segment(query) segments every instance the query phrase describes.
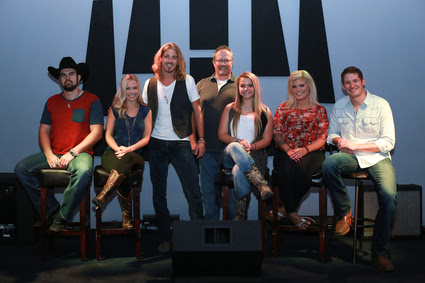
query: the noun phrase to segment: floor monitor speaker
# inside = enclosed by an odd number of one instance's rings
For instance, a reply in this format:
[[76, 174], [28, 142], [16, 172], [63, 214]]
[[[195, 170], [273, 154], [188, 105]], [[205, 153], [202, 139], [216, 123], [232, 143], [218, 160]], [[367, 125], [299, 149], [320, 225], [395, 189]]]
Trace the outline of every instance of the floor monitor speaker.
[[175, 221], [173, 225], [172, 254], [172, 267], [174, 276], [231, 276], [235, 275], [242, 276], [257, 276], [261, 274], [262, 254], [261, 221], [248, 220], [246, 221]]

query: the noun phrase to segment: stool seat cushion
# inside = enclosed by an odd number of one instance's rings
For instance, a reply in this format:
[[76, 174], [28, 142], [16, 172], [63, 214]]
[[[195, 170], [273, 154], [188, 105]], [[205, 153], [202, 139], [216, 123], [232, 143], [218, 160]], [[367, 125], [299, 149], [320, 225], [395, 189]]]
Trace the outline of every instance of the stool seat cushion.
[[64, 169], [53, 168], [50, 168], [46, 169], [41, 169], [40, 173], [39, 174], [39, 178], [40, 186], [43, 187], [67, 187], [70, 181], [70, 177], [71, 173], [68, 171]]
[[345, 173], [341, 174], [342, 178], [349, 179], [368, 179], [369, 177], [368, 173], [365, 171], [358, 171], [360, 172], [350, 173]]
[[227, 186], [230, 188], [234, 188], [234, 181], [232, 171], [233, 170], [229, 168], [225, 168], [221, 170], [220, 178], [221, 180], [221, 185], [223, 186]]

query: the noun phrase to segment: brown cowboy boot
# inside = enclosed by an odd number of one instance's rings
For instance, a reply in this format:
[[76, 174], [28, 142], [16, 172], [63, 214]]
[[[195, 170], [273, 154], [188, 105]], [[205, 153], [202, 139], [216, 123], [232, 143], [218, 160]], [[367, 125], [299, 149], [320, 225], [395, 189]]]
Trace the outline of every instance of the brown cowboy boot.
[[248, 209], [250, 201], [250, 193], [246, 195], [239, 199], [235, 193], [235, 216], [232, 220], [239, 221], [247, 220]]
[[244, 173], [247, 178], [254, 186], [258, 188], [258, 190], [260, 193], [262, 200], [266, 200], [272, 197], [274, 194], [269, 187], [267, 182], [263, 177], [256, 165], [252, 163], [251, 170], [248, 172], [244, 172]]
[[121, 206], [123, 215], [122, 218], [122, 228], [125, 229], [133, 229], [134, 225], [132, 221], [132, 195], [133, 191], [131, 191], [126, 199], [124, 196], [122, 196], [118, 191], [117, 193], [119, 202]]
[[94, 199], [93, 197], [92, 203], [93, 203], [100, 208], [101, 208], [104, 203], [105, 203], [107, 199], [121, 183], [126, 177], [124, 174], [118, 174], [118, 172], [114, 169], [112, 169], [109, 176], [107, 181], [102, 190]]

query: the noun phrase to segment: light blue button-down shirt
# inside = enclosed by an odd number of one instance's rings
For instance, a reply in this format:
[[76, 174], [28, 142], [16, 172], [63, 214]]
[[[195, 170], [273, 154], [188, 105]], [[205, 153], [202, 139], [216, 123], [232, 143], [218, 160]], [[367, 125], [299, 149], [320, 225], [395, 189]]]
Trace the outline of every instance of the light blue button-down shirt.
[[390, 151], [395, 147], [395, 130], [392, 112], [389, 103], [384, 99], [370, 93], [366, 90], [367, 96], [356, 113], [352, 104], [348, 96], [341, 99], [335, 103], [330, 119], [330, 124], [327, 142], [331, 143], [334, 138], [338, 137], [349, 140], [356, 144], [373, 143], [379, 148], [380, 152], [375, 152], [355, 151], [354, 153], [357, 158], [361, 168], [366, 168], [371, 166], [386, 158], [391, 158]]

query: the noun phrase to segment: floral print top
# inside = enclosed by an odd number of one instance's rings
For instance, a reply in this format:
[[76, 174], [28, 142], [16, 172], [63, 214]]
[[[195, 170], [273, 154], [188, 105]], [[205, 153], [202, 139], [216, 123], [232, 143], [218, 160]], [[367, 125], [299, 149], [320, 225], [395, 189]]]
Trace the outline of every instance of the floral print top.
[[[288, 107], [286, 102], [281, 103], [276, 112], [274, 118], [274, 123], [273, 134], [277, 134], [282, 135], [285, 143], [292, 149], [305, 147], [311, 144], [318, 139], [326, 140], [328, 132], [329, 122], [326, 110], [323, 106], [319, 105], [306, 109], [300, 109], [298, 108], [292, 109]], [[322, 150], [324, 150], [323, 146]]]

